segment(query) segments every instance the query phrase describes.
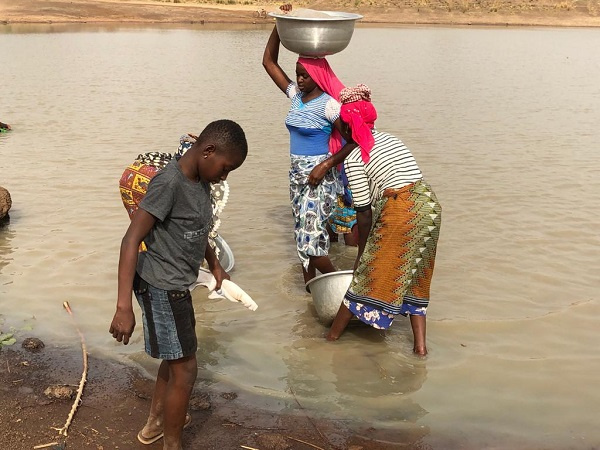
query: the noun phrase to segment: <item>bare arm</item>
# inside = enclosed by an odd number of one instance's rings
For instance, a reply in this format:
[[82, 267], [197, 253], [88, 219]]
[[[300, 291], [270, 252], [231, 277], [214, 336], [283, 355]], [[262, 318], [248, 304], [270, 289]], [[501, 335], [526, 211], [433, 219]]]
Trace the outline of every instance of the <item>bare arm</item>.
[[222, 268], [214, 250], [208, 243], [205, 252], [205, 258], [214, 277], [215, 277], [216, 283], [215, 290], [220, 290], [223, 279], [230, 279], [229, 274]]
[[346, 140], [346, 144], [337, 152], [313, 168], [313, 169], [309, 175], [308, 182], [310, 185], [315, 186], [319, 184], [330, 169], [342, 163], [347, 157], [353, 149], [357, 147], [357, 145], [352, 139], [351, 135], [343, 128], [341, 119], [338, 117], [334, 123], [334, 126]]
[[364, 251], [369, 234], [371, 229], [372, 223], [372, 212], [370, 204], [365, 210], [357, 211], [357, 217], [358, 235], [359, 233], [358, 242], [358, 252], [354, 268], [356, 270], [361, 257]]
[[342, 163], [352, 150], [358, 145], [352, 141], [345, 144], [339, 151], [322, 162], [313, 168], [308, 178], [308, 183], [313, 186], [318, 185], [322, 180], [330, 169]]
[[276, 27], [275, 26], [270, 36], [264, 51], [262, 64], [268, 74], [278, 87], [285, 93], [291, 81], [287, 75], [279, 65], [278, 60], [280, 40]]
[[135, 317], [133, 313], [132, 300], [132, 289], [137, 263], [139, 246], [143, 240], [151, 230], [157, 218], [140, 208], [136, 212], [125, 235], [122, 240], [121, 244], [118, 271], [118, 295], [116, 311], [111, 324], [109, 331], [118, 342], [122, 342], [127, 345], [135, 327]]

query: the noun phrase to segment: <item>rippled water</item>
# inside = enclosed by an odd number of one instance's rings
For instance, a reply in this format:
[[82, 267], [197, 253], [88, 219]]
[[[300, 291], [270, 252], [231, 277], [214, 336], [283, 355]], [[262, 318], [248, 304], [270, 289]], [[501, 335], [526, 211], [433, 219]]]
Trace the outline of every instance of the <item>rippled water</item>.
[[[15, 131], [0, 136], [0, 184], [12, 192], [11, 222], [0, 230], [0, 328], [33, 328], [34, 334], [53, 342], [79, 344], [62, 302], [69, 300], [93, 354], [132, 361], [153, 373], [157, 365], [143, 354], [140, 327], [128, 347], [116, 345], [107, 331], [115, 306], [118, 247], [129, 222], [116, 185], [123, 169], [140, 151], [175, 151], [180, 134], [200, 131], [209, 120], [225, 117], [239, 121], [247, 132], [251, 150], [247, 162], [230, 176], [231, 196], [224, 212], [221, 232], [235, 253], [234, 279], [261, 305], [256, 313], [226, 301], [208, 300], [202, 287], [194, 291], [199, 340], [200, 387], [239, 392], [241, 401], [272, 410], [294, 409], [298, 404], [333, 418], [357, 419], [397, 430], [396, 442], [421, 441], [436, 448], [593, 448], [600, 445], [599, 353], [596, 340], [599, 327], [600, 219], [600, 29], [358, 28], [348, 49], [329, 60], [344, 82], [370, 84], [379, 113], [378, 128], [400, 136], [412, 150], [445, 209], [428, 323], [429, 358], [421, 360], [411, 356], [412, 338], [408, 320], [399, 320], [387, 334], [355, 326], [337, 344], [326, 343], [309, 297], [304, 291], [292, 238], [287, 189], [288, 137], [282, 121], [289, 104], [265, 74], [260, 63], [269, 28], [52, 26], [3, 26], [0, 30], [1, 63], [0, 120], [12, 124]], [[332, 249], [336, 264], [343, 269], [352, 266], [355, 251], [340, 244]], [[282, 49], [281, 65], [293, 75], [294, 55]]]

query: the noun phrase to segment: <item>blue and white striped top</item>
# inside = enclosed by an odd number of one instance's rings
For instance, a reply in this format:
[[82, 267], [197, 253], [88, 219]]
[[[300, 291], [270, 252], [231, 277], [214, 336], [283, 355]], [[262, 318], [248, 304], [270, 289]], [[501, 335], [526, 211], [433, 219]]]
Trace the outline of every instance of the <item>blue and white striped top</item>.
[[394, 136], [387, 133], [371, 130], [375, 141], [374, 147], [371, 149], [369, 162], [365, 164], [362, 159], [360, 147], [353, 149], [344, 162], [346, 173], [353, 198], [355, 208], [365, 207], [380, 199], [385, 189], [392, 188], [398, 189], [422, 179], [422, 174], [412, 154], [403, 142]]
[[286, 118], [285, 123], [290, 133], [290, 153], [295, 155], [308, 156], [313, 156], [327, 154], [329, 150], [328, 144], [333, 124], [340, 114], [340, 104], [332, 97], [326, 93], [304, 104], [302, 100], [304, 93], [300, 91], [295, 83], [290, 83], [286, 91], [287, 96], [291, 99], [291, 106]]

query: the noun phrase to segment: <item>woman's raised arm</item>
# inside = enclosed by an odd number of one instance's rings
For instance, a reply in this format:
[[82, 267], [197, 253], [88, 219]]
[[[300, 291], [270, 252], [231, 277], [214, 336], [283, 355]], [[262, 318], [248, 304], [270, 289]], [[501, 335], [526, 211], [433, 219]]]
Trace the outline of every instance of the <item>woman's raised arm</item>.
[[278, 64], [278, 60], [280, 41], [276, 26], [274, 28], [270, 36], [264, 51], [262, 64], [268, 74], [278, 87], [285, 93], [291, 81], [287, 75]]

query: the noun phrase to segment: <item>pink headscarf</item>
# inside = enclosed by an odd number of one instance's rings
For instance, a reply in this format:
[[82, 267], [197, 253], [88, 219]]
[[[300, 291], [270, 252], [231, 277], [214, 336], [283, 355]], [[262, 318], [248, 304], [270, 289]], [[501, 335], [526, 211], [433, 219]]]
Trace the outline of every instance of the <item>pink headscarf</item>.
[[371, 92], [369, 88], [363, 84], [359, 84], [354, 88], [346, 88], [341, 91], [340, 96], [340, 100], [342, 104], [340, 115], [341, 119], [350, 126], [352, 137], [355, 142], [360, 146], [362, 159], [365, 164], [369, 162], [370, 158], [370, 152], [374, 145], [374, 139], [371, 131], [374, 127], [374, 123], [377, 118], [377, 113], [375, 108], [371, 102]]
[[[332, 70], [328, 62], [325, 58], [315, 58], [299, 57], [297, 62], [301, 64], [306, 70], [310, 76], [322, 90], [338, 101], [340, 100], [340, 93], [345, 87]], [[329, 150], [333, 155], [342, 148], [342, 137], [338, 131], [334, 128], [329, 141]]]

